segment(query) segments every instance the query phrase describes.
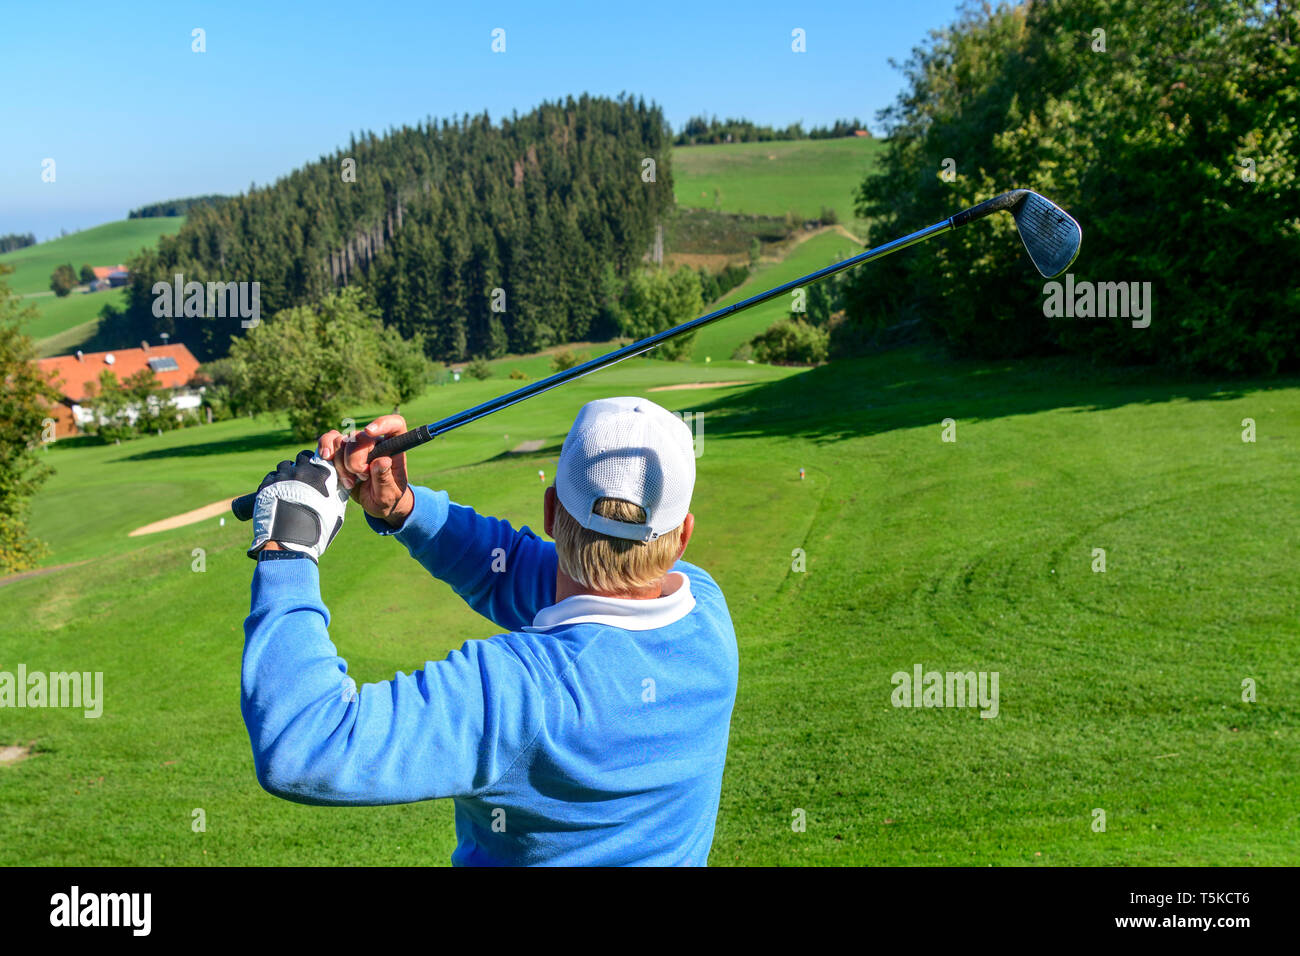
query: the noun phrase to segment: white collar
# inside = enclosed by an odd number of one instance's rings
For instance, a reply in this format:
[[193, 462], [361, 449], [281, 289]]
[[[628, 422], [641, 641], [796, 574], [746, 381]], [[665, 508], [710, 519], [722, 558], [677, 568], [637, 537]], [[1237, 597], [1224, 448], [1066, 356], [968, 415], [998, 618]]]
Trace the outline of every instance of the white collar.
[[523, 631], [536, 632], [560, 626], [584, 623], [597, 623], [634, 631], [650, 630], [668, 626], [686, 616], [694, 607], [696, 602], [691, 592], [689, 579], [684, 573], [675, 571], [667, 575], [669, 591], [659, 598], [639, 600], [607, 597], [588, 594], [574, 595], [537, 612], [532, 626], [523, 627]]

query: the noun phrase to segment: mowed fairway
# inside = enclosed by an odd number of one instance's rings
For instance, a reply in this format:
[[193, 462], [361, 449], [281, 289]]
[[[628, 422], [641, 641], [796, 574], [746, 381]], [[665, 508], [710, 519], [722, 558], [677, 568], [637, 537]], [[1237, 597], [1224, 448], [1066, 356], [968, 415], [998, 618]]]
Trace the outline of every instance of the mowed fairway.
[[[1154, 375], [1110, 375], [1059, 363], [952, 363], [907, 350], [803, 372], [737, 363], [629, 362], [457, 431], [409, 456], [414, 480], [447, 488], [454, 499], [535, 527], [560, 440], [580, 404], [598, 396], [645, 393], [673, 409], [704, 412], [691, 559], [712, 572], [727, 595], [740, 641], [741, 677], [712, 864], [1296, 864], [1300, 671], [1293, 652], [1300, 591], [1295, 470], [1300, 463], [1300, 382], [1164, 385]], [[248, 526], [214, 520], [144, 538], [127, 538], [130, 529], [246, 490], [296, 446], [272, 422], [239, 420], [106, 447], [55, 446], [48, 455], [58, 472], [36, 499], [34, 527], [53, 547], [47, 565], [82, 564], [1, 585], [0, 669], [103, 671], [106, 702], [99, 720], [68, 710], [0, 710], [0, 744], [31, 745], [35, 755], [0, 769], [0, 862], [7, 864], [445, 864], [454, 845], [451, 801], [387, 808], [329, 809], [290, 805], [259, 790], [239, 709], [239, 663], [249, 591]], [[495, 631], [354, 512], [322, 563], [333, 637], [359, 684], [418, 668], [463, 642]], [[982, 720], [977, 709], [894, 709], [892, 673], [925, 670], [999, 672], [999, 716]], [[407, 411], [412, 421], [437, 418], [516, 384], [497, 379], [433, 388]], [[648, 393], [655, 385], [739, 380], [728, 387]], [[530, 438], [544, 441], [537, 454], [504, 454]], [[941, 419], [956, 418], [956, 442], [941, 442]], [[1244, 417], [1259, 423], [1256, 443], [1240, 440]], [[1106, 573], [1093, 573], [1094, 548], [1106, 549]], [[1242, 702], [1245, 679], [1257, 683], [1258, 701]], [[1095, 808], [1106, 811], [1106, 832], [1093, 832]], [[791, 829], [796, 809], [806, 812], [806, 833]], [[191, 829], [196, 809], [206, 814], [206, 832]], [[800, 548], [807, 570], [791, 569]]]
[[[837, 231], [827, 230], [801, 243], [782, 259], [774, 262], [760, 262], [745, 282], [708, 307], [713, 310], [729, 305], [798, 278], [862, 251], [862, 247]], [[698, 361], [730, 359], [738, 347], [763, 332], [777, 321], [790, 315], [793, 302], [791, 294], [773, 299], [739, 314], [716, 322], [696, 332], [691, 356]]]
[[673, 148], [674, 193], [679, 206], [691, 208], [718, 208], [723, 212], [779, 216], [791, 211], [803, 219], [818, 218], [823, 205], [835, 209], [840, 222], [852, 228], [855, 223], [853, 192], [862, 181], [884, 143], [864, 138], [708, 145]]

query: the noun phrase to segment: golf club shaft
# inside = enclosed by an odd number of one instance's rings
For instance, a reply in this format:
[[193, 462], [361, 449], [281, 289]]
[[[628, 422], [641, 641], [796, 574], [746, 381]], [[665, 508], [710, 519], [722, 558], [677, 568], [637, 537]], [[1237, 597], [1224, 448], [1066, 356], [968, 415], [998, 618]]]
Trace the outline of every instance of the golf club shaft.
[[[1000, 210], [1008, 208], [1020, 199], [1025, 190], [1015, 190], [975, 206], [940, 222], [767, 290], [733, 304], [653, 335], [441, 420], [380, 441], [371, 451], [370, 458], [395, 455], [416, 447], [450, 431], [577, 379], [644, 353], [677, 336], [688, 333], [772, 299], [809, 283], [815, 282], [858, 265], [878, 259]], [[234, 499], [231, 510], [239, 520], [246, 521], [252, 517], [255, 498], [255, 493]]]

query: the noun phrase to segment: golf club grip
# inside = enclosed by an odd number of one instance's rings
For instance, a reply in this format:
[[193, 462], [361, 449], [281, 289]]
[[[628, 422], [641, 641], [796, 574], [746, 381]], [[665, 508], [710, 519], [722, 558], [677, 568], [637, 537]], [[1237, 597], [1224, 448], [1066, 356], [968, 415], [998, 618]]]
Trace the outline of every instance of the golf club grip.
[[[418, 446], [429, 440], [428, 430], [427, 426], [421, 426], [404, 433], [382, 440], [372, 448], [368, 459], [372, 460], [377, 457], [392, 456]], [[249, 521], [253, 517], [256, 498], [256, 492], [235, 498], [231, 504], [232, 513], [239, 521]]]

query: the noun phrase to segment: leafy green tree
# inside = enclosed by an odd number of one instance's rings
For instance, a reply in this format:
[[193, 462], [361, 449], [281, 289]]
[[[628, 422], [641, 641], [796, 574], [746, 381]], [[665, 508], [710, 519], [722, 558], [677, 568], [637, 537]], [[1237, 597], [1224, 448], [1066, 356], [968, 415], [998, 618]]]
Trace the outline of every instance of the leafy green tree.
[[128, 438], [135, 433], [128, 410], [131, 405], [130, 395], [111, 369], [103, 369], [96, 381], [90, 383], [82, 405], [92, 416], [87, 430], [105, 442]]
[[96, 278], [93, 267], [89, 264], [83, 264], [80, 270], [79, 278], [82, 284], [89, 284], [94, 282]]
[[330, 429], [340, 427], [347, 405], [358, 402], [400, 400], [401, 392], [385, 363], [384, 333], [376, 308], [358, 288], [348, 288], [325, 298], [316, 306], [300, 306], [280, 311], [232, 343], [228, 373], [240, 403], [246, 409], [286, 411], [295, 440], [307, 441]]
[[829, 334], [826, 330], [797, 319], [780, 319], [763, 333], [751, 340], [752, 356], [756, 361], [780, 365], [815, 365], [827, 361], [829, 346]]
[[393, 397], [395, 411], [402, 405], [420, 396], [424, 391], [428, 381], [429, 363], [424, 351], [424, 337], [417, 332], [410, 340], [403, 339], [396, 329], [382, 326], [378, 333], [379, 360], [386, 373]]
[[57, 267], [51, 275], [50, 288], [58, 297], [65, 297], [77, 286], [78, 282], [76, 273], [70, 264], [65, 264]]
[[[1294, 4], [1260, 0], [1075, 0], [1071, 2], [973, 7], [914, 54], [905, 69], [908, 86], [882, 118], [889, 133], [884, 155], [860, 187], [857, 212], [872, 222], [872, 238], [894, 237], [1017, 185], [1037, 189], [1075, 213], [1084, 228], [1083, 252], [1072, 270], [1075, 282], [1149, 282], [1154, 300], [1147, 327], [1133, 327], [1134, 314], [1087, 318], [1044, 313], [1049, 289], [1026, 263], [1010, 217], [1000, 216], [857, 273], [847, 293], [848, 334], [925, 317], [957, 351], [977, 355], [1011, 355], [1067, 349], [1109, 362], [1170, 364], [1209, 372], [1269, 372], [1300, 367], [1300, 289], [1287, 266], [1300, 261], [1300, 114], [1295, 105], [1300, 66], [1300, 13]], [[953, 159], [955, 178], [944, 176], [946, 159]]]
[[[699, 276], [686, 266], [675, 271], [661, 270], [644, 270], [633, 273], [628, 279], [623, 294], [620, 313], [622, 334], [634, 339], [644, 338], [699, 316], [704, 311]], [[694, 332], [670, 340], [649, 353], [650, 357], [678, 360], [689, 359], [694, 340]]]
[[832, 279], [826, 279], [819, 282], [812, 283], [805, 287], [806, 299], [805, 303], [806, 311], [802, 313], [792, 312], [790, 317], [795, 320], [802, 320], [813, 326], [824, 326], [828, 321], [834, 309], [834, 305]]
[[12, 294], [4, 277], [12, 268], [0, 263], [0, 379], [5, 385], [0, 391], [0, 574], [21, 571], [34, 565], [44, 552], [44, 546], [28, 533], [29, 502], [51, 471], [37, 450], [44, 438], [52, 405], [59, 400], [58, 390], [37, 370], [31, 339], [21, 332], [22, 323], [34, 315], [34, 309], [23, 307], [21, 299]]
[[122, 383], [122, 390], [128, 406], [136, 412], [134, 427], [136, 432], [147, 433], [160, 429], [171, 430], [178, 426], [176, 413], [165, 388], [160, 382], [152, 369], [146, 367], [128, 376]]
[[492, 375], [492, 369], [489, 363], [482, 357], [480, 356], [473, 359], [466, 367], [466, 373], [471, 377], [477, 380], [488, 380]]

